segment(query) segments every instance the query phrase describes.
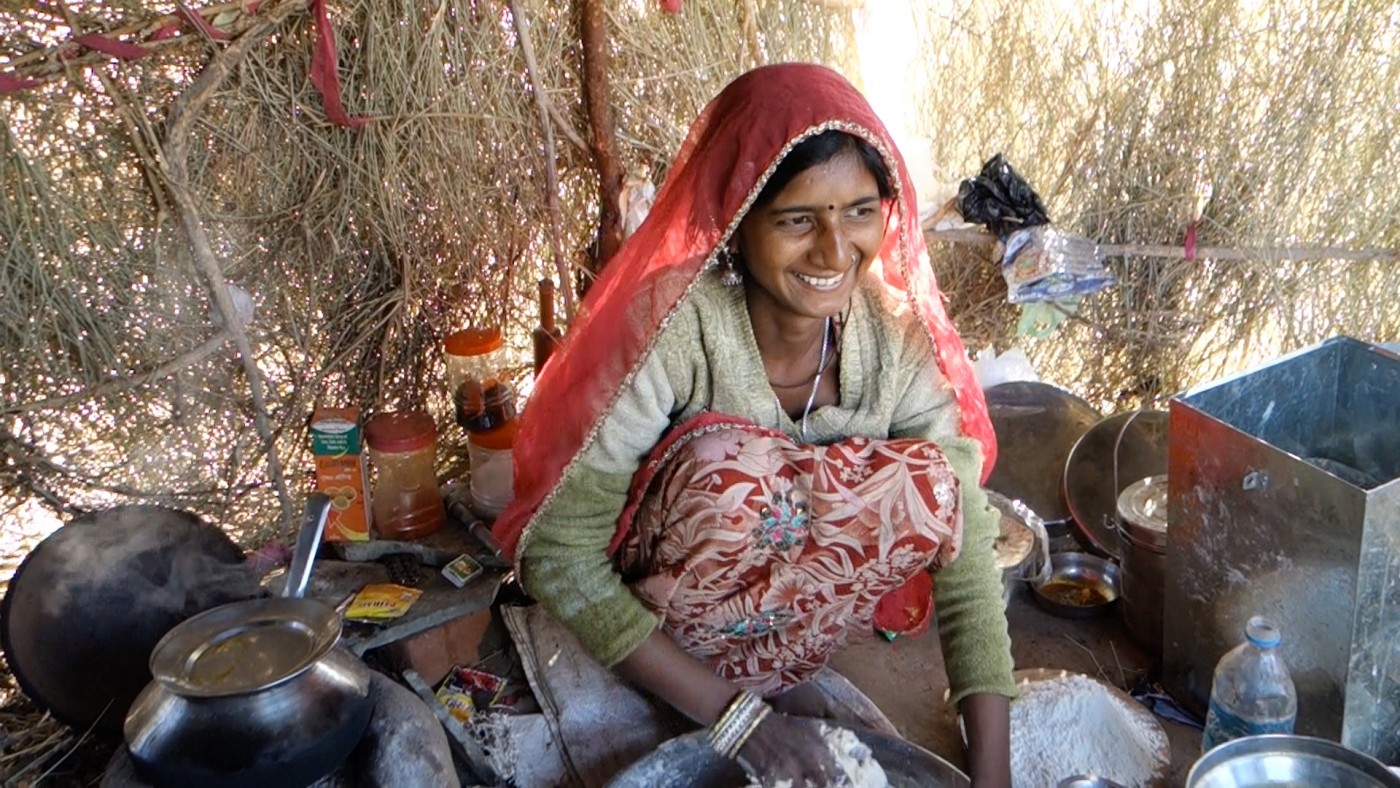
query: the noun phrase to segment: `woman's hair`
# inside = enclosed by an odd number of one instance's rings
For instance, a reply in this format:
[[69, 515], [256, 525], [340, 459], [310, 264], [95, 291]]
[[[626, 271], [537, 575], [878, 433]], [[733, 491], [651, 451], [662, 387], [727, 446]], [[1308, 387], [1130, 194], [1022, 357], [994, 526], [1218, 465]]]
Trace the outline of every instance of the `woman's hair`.
[[864, 164], [876, 181], [879, 195], [883, 199], [894, 198], [894, 188], [887, 165], [877, 149], [862, 138], [843, 131], [832, 129], [810, 137], [793, 147], [773, 172], [755, 201], [754, 206], [761, 206], [769, 203], [800, 173], [815, 166], [825, 163], [841, 154], [852, 151], [858, 154]]

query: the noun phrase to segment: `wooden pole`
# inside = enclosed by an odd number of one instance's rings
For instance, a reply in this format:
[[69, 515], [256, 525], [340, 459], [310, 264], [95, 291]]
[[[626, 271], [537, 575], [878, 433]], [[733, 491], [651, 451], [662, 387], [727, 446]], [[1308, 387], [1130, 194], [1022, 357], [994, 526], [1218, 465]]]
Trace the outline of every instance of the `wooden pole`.
[[[1356, 262], [1400, 262], [1400, 251], [1385, 249], [1356, 249], [1341, 247], [1313, 246], [1283, 247], [1238, 247], [1202, 246], [1195, 249], [1195, 259], [1202, 260], [1255, 261], [1284, 261], [1329, 260]], [[1099, 249], [1107, 257], [1148, 257], [1172, 259], [1185, 259], [1187, 250], [1184, 246], [1157, 244], [1100, 244]], [[982, 230], [967, 228], [926, 231], [924, 236], [928, 241], [990, 246], [998, 241], [995, 236]]]
[[604, 0], [579, 0], [577, 9], [582, 47], [584, 98], [590, 125], [592, 154], [598, 177], [600, 212], [595, 257], [589, 262], [593, 274], [600, 272], [621, 245], [623, 233], [620, 199], [624, 175], [618, 152], [610, 95], [610, 61], [607, 24], [606, 4]]

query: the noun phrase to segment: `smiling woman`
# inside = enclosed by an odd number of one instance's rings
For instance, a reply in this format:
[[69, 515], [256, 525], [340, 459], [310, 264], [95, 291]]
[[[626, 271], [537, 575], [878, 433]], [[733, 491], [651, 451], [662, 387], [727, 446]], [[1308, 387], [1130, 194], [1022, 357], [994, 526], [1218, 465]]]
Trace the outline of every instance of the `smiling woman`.
[[833, 130], [808, 138], [791, 151], [768, 180], [731, 242], [730, 255], [746, 286], [746, 305], [759, 353], [781, 409], [799, 422], [806, 437], [806, 418], [812, 408], [837, 404], [838, 386], [835, 377], [825, 375], [834, 360], [827, 352], [831, 344], [840, 347], [839, 332], [858, 281], [875, 257], [884, 241], [886, 213], [881, 200], [893, 195], [888, 172], [873, 147], [851, 134]]
[[999, 518], [978, 485], [995, 450], [985, 408], [960, 342], [948, 321], [924, 253], [909, 177], [888, 135], [858, 92], [836, 73], [818, 66], [785, 65], [756, 69], [729, 85], [697, 119], [646, 222], [619, 252], [589, 294], [582, 316], [543, 374], [522, 422], [516, 457], [517, 499], [497, 521], [496, 534], [515, 559], [521, 583], [601, 661], [646, 692], [709, 728], [708, 740], [719, 753], [739, 760], [765, 783], [834, 784], [838, 768], [822, 740], [786, 713], [822, 714], [833, 708], [814, 687], [830, 655], [852, 634], [919, 631], [930, 620], [936, 571], [939, 627], [955, 699], [968, 721], [971, 764], [980, 786], [1006, 785], [1009, 778], [1008, 696], [1014, 694], [1006, 624], [992, 548]]

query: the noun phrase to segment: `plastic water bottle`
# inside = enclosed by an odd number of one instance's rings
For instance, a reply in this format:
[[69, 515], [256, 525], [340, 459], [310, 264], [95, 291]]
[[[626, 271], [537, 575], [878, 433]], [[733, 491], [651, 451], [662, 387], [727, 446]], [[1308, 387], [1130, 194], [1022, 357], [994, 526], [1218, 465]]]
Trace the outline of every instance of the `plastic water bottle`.
[[1249, 620], [1245, 629], [1246, 640], [1225, 654], [1215, 668], [1208, 711], [1202, 741], [1202, 753], [1232, 739], [1255, 735], [1293, 732], [1296, 720], [1297, 706], [1296, 689], [1278, 649], [1281, 639], [1280, 629], [1269, 618], [1254, 616]]

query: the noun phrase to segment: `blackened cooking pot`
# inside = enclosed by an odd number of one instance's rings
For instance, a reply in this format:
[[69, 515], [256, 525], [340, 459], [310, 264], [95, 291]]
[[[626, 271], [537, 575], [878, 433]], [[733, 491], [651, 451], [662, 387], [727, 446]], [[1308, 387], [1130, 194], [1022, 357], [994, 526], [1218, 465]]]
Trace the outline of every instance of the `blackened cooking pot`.
[[338, 612], [328, 604], [302, 598], [329, 509], [329, 499], [316, 493], [309, 501], [282, 597], [225, 604], [182, 622], [156, 644], [149, 663], [154, 680], [138, 695], [125, 720], [124, 733], [137, 773], [157, 786], [256, 786], [260, 788], [302, 788], [336, 769], [354, 749], [370, 720], [369, 671], [361, 660], [337, 645], [342, 630]]

